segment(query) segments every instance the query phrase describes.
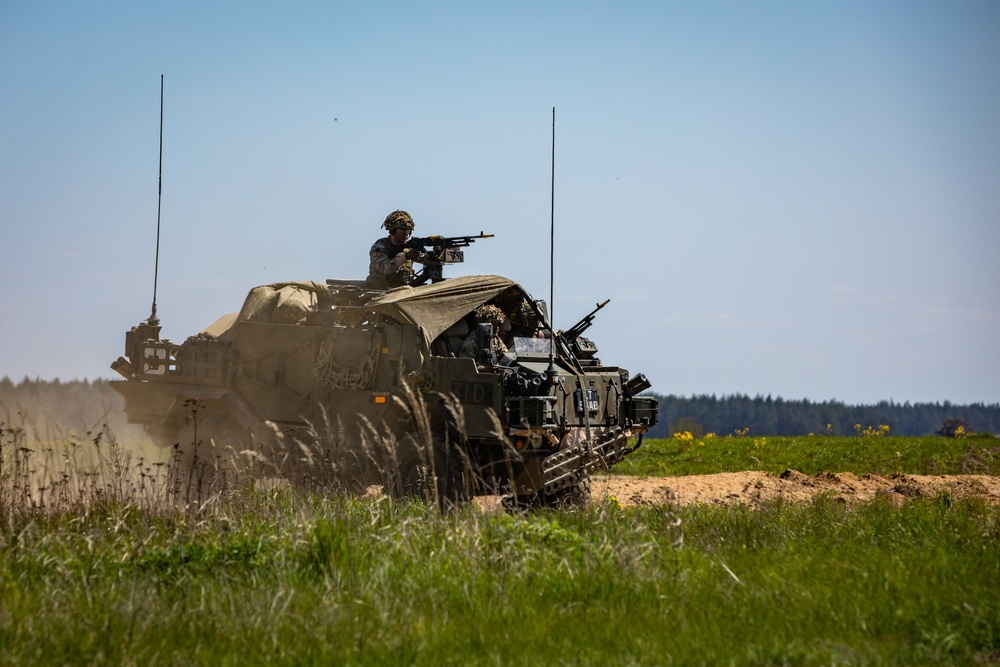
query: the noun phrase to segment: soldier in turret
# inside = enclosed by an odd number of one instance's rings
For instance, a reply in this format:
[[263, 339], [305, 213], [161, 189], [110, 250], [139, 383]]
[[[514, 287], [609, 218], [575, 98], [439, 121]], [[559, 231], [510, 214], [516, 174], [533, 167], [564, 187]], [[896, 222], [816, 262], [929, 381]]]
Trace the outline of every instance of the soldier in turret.
[[[510, 330], [510, 324], [504, 312], [497, 306], [491, 303], [487, 303], [478, 307], [473, 314], [475, 324], [492, 324], [492, 340], [481, 340], [479, 329], [474, 327], [461, 346], [459, 356], [477, 359], [480, 364], [496, 364], [496, 358], [500, 357], [507, 352], [508, 347], [503, 341], [503, 335]], [[492, 349], [493, 358], [489, 362], [480, 356], [483, 348]]]
[[413, 261], [420, 261], [421, 255], [420, 250], [412, 248], [408, 249], [404, 246], [415, 228], [414, 220], [406, 211], [396, 210], [388, 215], [382, 225], [389, 232], [388, 236], [381, 238], [374, 243], [370, 250], [370, 265], [366, 285], [378, 289], [387, 289], [409, 284], [413, 274]]

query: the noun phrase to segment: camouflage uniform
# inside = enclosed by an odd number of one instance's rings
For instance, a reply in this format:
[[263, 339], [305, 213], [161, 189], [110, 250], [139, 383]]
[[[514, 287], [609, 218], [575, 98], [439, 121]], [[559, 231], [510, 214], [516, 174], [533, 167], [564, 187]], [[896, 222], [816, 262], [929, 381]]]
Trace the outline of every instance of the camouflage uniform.
[[366, 282], [368, 286], [380, 289], [387, 289], [408, 284], [413, 274], [413, 260], [407, 260], [397, 269], [394, 263], [395, 257], [404, 250], [404, 246], [392, 243], [389, 237], [385, 237], [376, 241], [370, 249], [370, 261], [369, 274]]
[[395, 264], [396, 257], [405, 251], [405, 246], [393, 242], [391, 236], [398, 229], [406, 229], [412, 231], [415, 225], [411, 217], [406, 211], [396, 210], [387, 216], [382, 226], [388, 230], [390, 235], [376, 241], [370, 249], [370, 259], [369, 274], [366, 282], [367, 286], [379, 289], [387, 289], [407, 285], [413, 277], [413, 259], [407, 259], [398, 269]]

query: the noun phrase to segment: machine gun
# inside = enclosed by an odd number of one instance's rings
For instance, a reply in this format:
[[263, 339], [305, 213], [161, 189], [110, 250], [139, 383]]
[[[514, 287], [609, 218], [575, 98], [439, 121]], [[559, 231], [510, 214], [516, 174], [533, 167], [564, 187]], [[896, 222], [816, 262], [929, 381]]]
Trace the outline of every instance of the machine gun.
[[594, 318], [597, 312], [606, 306], [611, 301], [607, 298], [603, 303], [597, 304], [596, 308], [569, 329], [561, 333], [568, 343], [571, 343], [581, 336], [583, 332], [587, 330], [593, 323]]
[[593, 342], [582, 335], [593, 323], [596, 313], [607, 305], [611, 299], [606, 299], [603, 303], [599, 303], [591, 312], [566, 331], [560, 331], [559, 334], [565, 342], [571, 348], [578, 359], [593, 359], [598, 350]]
[[410, 259], [410, 251], [423, 252], [424, 256], [420, 258], [423, 268], [414, 274], [409, 283], [412, 287], [424, 284], [429, 280], [433, 283], [443, 280], [442, 269], [443, 265], [460, 263], [464, 262], [464, 253], [460, 248], [468, 247], [476, 240], [482, 238], [491, 238], [494, 234], [486, 234], [480, 231], [480, 235], [447, 237], [438, 235], [410, 238], [404, 246]]

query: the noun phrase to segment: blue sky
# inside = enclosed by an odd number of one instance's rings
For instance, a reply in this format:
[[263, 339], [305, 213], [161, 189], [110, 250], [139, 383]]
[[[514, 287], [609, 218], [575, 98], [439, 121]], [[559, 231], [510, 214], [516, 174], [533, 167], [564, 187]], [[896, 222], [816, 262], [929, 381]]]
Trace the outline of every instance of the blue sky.
[[590, 331], [605, 361], [646, 373], [659, 393], [759, 394], [816, 400], [998, 402], [1000, 398], [1000, 63], [1000, 4], [993, 2], [503, 2], [240, 3], [8, 2], [0, 4], [0, 273], [0, 376], [61, 379], [113, 377], [108, 365], [123, 351], [124, 331], [150, 315], [156, 235], [160, 75], [165, 77], [162, 219], [157, 305], [165, 336], [178, 342], [240, 306], [251, 286], [286, 280], [365, 277], [368, 251], [386, 214], [399, 207], [413, 214], [419, 234], [495, 233], [446, 274], [495, 273], [515, 278], [537, 297], [548, 299], [552, 107], [556, 108], [554, 324], [565, 329], [606, 297], [612, 300]]

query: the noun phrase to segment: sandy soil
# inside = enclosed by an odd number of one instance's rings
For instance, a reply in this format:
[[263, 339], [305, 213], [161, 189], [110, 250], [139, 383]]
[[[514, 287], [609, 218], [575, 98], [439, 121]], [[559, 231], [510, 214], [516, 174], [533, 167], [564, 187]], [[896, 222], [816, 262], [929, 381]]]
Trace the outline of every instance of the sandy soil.
[[981, 497], [991, 504], [1000, 504], [1000, 478], [982, 475], [901, 475], [886, 477], [848, 473], [821, 473], [812, 477], [791, 469], [777, 476], [761, 472], [745, 472], [677, 477], [633, 477], [613, 474], [594, 478], [592, 499], [598, 501], [606, 497], [615, 497], [622, 506], [649, 505], [668, 503], [683, 505], [700, 503], [720, 505], [744, 504], [754, 506], [766, 501], [781, 498], [791, 501], [808, 501], [822, 493], [846, 502], [867, 502], [880, 495], [900, 504], [911, 498], [936, 496], [940, 492], [947, 492], [957, 499], [969, 497]]

